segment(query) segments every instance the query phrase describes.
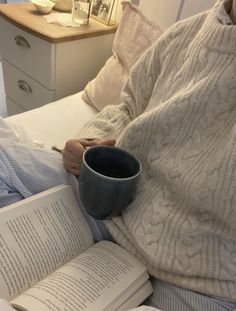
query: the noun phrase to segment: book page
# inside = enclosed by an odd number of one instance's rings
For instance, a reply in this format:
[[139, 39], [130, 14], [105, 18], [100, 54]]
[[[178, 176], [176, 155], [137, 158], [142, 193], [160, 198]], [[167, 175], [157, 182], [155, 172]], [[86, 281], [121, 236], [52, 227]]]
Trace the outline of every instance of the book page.
[[[121, 247], [112, 242], [102, 241], [97, 243], [81, 254], [73, 260], [27, 291], [12, 301], [12, 305], [20, 310], [49, 311], [105, 311], [103, 310], [115, 311], [135, 293], [149, 278], [146, 267], [134, 257]], [[133, 307], [137, 306], [134, 301]]]
[[4, 208], [0, 212], [0, 298], [4, 298], [10, 300], [17, 296], [37, 282], [54, 271], [93, 244], [92, 236], [87, 223], [79, 208], [75, 197], [70, 186], [58, 186]]
[[[146, 298], [152, 294], [153, 290], [152, 286], [150, 281], [148, 281], [145, 283], [132, 294], [116, 311], [126, 311], [134, 308], [134, 306], [139, 306]], [[155, 309], [155, 311], [160, 311], [159, 309]]]

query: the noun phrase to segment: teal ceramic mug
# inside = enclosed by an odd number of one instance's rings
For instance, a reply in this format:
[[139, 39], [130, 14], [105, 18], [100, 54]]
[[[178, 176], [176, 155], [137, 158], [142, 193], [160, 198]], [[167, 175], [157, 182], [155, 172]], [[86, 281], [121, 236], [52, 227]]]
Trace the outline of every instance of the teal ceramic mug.
[[88, 147], [83, 154], [83, 161], [79, 178], [79, 187], [80, 199], [86, 212], [93, 217], [100, 219], [107, 219], [112, 217], [119, 216], [132, 200], [134, 196], [138, 180], [142, 170], [140, 161], [128, 152], [120, 148], [112, 146], [101, 146]]

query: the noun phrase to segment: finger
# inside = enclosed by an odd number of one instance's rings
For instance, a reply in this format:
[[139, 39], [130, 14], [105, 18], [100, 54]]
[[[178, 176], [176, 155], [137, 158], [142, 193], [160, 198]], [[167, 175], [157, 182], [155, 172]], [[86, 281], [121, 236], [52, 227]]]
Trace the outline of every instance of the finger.
[[67, 141], [65, 146], [64, 151], [70, 153], [79, 158], [82, 156], [84, 149], [82, 145], [79, 140], [71, 140]]
[[70, 151], [66, 149], [63, 149], [62, 151], [63, 159], [66, 159], [64, 160], [74, 162], [76, 163], [81, 162], [81, 156], [75, 155]]
[[75, 175], [79, 175], [80, 174], [80, 170], [74, 168], [70, 168], [72, 169], [68, 170], [69, 172]]
[[83, 147], [87, 147], [95, 145], [98, 139], [96, 138], [92, 139], [80, 139], [80, 142]]
[[64, 162], [64, 166], [68, 169], [75, 168], [73, 169], [77, 169], [79, 170], [81, 166], [81, 163], [76, 162], [68, 161], [65, 160]]
[[73, 174], [77, 173], [75, 174], [79, 174], [81, 166], [81, 164], [77, 162], [77, 163], [72, 162], [68, 161], [64, 160], [66, 161], [63, 161], [64, 167], [65, 167], [67, 171], [72, 172]]
[[86, 147], [98, 145], [111, 145], [111, 146], [115, 145], [116, 141], [115, 139], [97, 139], [97, 138], [93, 140], [86, 141], [86, 144], [82, 143], [84, 147]]
[[63, 157], [63, 162], [65, 167], [66, 166], [67, 168], [74, 167], [79, 168], [81, 165], [82, 160], [83, 159], [79, 160], [76, 158], [75, 157], [75, 161], [73, 157], [69, 158], [71, 157]]
[[100, 144], [105, 145], [114, 146], [116, 144], [116, 140], [114, 139], [104, 139], [106, 140], [102, 140], [101, 139]]

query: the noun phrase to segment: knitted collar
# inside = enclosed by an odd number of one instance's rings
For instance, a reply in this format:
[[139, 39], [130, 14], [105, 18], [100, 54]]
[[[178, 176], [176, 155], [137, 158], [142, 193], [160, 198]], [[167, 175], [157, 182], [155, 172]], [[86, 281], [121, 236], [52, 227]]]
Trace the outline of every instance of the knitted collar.
[[224, 53], [236, 53], [236, 25], [224, 25], [219, 21], [218, 17], [218, 13], [220, 9], [224, 4], [224, 0], [218, 0], [212, 9], [208, 11], [208, 15], [198, 35], [198, 39], [200, 39], [204, 45], [213, 50]]
[[228, 13], [231, 8], [232, 0], [223, 0], [223, 1], [222, 5], [219, 6], [218, 15], [218, 20], [222, 23], [220, 24], [227, 25], [233, 25], [232, 19], [230, 17]]

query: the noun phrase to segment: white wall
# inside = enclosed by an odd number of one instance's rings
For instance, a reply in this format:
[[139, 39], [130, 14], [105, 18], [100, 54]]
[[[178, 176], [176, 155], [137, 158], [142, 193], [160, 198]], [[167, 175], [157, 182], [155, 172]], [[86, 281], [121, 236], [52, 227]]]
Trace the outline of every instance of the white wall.
[[3, 78], [2, 68], [2, 64], [0, 61], [0, 116], [5, 117], [7, 114], [7, 112], [5, 100], [5, 94]]
[[165, 29], [172, 25], [175, 21], [186, 18], [193, 15], [210, 8], [213, 6], [216, 0], [140, 0], [139, 7], [144, 14], [150, 19], [156, 22], [164, 29]]
[[162, 29], [166, 29], [176, 21], [180, 6], [181, 0], [141, 0], [139, 6], [141, 10], [149, 19], [154, 21], [158, 23], [162, 28]]
[[195, 0], [197, 1], [189, 0], [182, 1], [183, 5], [182, 10], [180, 15], [180, 19], [183, 19], [208, 9], [212, 7], [216, 1], [217, 0]]

